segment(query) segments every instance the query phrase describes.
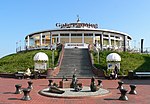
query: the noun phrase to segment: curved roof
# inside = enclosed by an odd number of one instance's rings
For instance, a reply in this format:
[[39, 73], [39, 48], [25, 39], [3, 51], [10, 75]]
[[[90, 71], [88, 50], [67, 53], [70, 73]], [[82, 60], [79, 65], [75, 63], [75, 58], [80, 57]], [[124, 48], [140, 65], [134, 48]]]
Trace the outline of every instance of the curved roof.
[[109, 61], [121, 61], [121, 58], [119, 54], [115, 53], [110, 53], [106, 58], [107, 63]]
[[129, 34], [123, 32], [112, 30], [106, 29], [102, 29], [88, 28], [56, 28], [58, 29], [47, 30], [36, 32], [30, 34], [25, 37], [26, 40], [27, 38], [27, 36], [32, 36], [36, 34], [44, 33], [45, 32], [49, 32], [62, 31], [75, 31], [73, 30], [78, 31], [91, 31], [104, 32], [102, 33], [107, 32], [114, 33], [122, 35], [125, 35], [129, 37], [129, 39], [133, 39], [132, 38]]
[[45, 53], [41, 52], [37, 52], [39, 53], [36, 53], [33, 59], [35, 61], [48, 61], [48, 57]]

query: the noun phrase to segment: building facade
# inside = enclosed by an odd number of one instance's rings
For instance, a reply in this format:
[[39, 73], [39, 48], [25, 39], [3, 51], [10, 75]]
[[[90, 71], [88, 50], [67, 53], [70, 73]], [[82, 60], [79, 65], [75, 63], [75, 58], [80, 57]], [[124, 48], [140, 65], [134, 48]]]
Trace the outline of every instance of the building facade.
[[25, 37], [26, 46], [26, 50], [37, 49], [42, 48], [51, 49], [52, 47], [56, 47], [57, 44], [63, 44], [66, 46], [77, 46], [75, 47], [81, 46], [85, 47], [90, 44], [93, 45], [94, 45], [102, 50], [107, 49], [111, 49], [115, 50], [126, 51], [130, 49], [130, 46], [131, 36], [125, 33], [117, 31], [104, 29], [100, 29], [98, 28], [98, 24], [85, 23], [81, 23], [79, 19], [74, 23], [66, 23], [62, 24], [60, 23], [56, 23], [56, 29], [41, 31], [30, 34]]

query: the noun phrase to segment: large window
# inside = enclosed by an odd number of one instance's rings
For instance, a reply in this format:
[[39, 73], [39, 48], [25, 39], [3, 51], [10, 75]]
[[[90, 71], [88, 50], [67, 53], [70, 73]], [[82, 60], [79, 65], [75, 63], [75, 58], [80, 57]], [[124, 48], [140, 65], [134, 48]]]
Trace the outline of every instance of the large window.
[[104, 39], [103, 41], [103, 45], [109, 45], [108, 39]]
[[69, 34], [60, 34], [60, 36], [69, 36]]
[[85, 33], [84, 36], [93, 36], [93, 34], [89, 33]]
[[95, 34], [95, 36], [100, 36], [100, 34]]
[[71, 34], [71, 36], [82, 36], [82, 34]]

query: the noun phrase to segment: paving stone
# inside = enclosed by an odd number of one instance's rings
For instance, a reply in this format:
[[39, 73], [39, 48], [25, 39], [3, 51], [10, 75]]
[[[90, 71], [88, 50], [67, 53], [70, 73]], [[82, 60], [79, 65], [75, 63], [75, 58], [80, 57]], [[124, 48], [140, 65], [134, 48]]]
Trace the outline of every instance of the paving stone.
[[[32, 96], [32, 100], [28, 101], [24, 101], [19, 98], [22, 98], [23, 94], [14, 94], [15, 89], [14, 85], [18, 83], [22, 85], [23, 89], [24, 88], [28, 87], [27, 82], [30, 81], [26, 79], [18, 80], [20, 79], [6, 78], [0, 78], [0, 104], [150, 104], [150, 90], [149, 92], [150, 84], [150, 79], [144, 80], [140, 79], [136, 80], [125, 80], [127, 79], [122, 80], [124, 83], [124, 88], [125, 88], [130, 91], [130, 84], [134, 84], [137, 85], [136, 91], [139, 93], [136, 95], [128, 94], [129, 101], [124, 101], [118, 100], [119, 95], [120, 97], [120, 92], [117, 88], [116, 90], [116, 86], [118, 86], [118, 81], [120, 80], [111, 80], [101, 79], [103, 82], [103, 88], [109, 90], [111, 93], [105, 96], [92, 98], [75, 98], [70, 99], [66, 98], [60, 98], [46, 97], [39, 94], [37, 93], [41, 90], [48, 87], [47, 85], [48, 83], [47, 79], [39, 79], [35, 80], [35, 79], [32, 80], [34, 84], [34, 88], [30, 93], [31, 98]], [[87, 78], [85, 79], [79, 79], [79, 83], [83, 83], [83, 86], [89, 86], [90, 84], [91, 79], [87, 79]], [[63, 80], [61, 79], [53, 79], [54, 82], [59, 83], [60, 80]]]

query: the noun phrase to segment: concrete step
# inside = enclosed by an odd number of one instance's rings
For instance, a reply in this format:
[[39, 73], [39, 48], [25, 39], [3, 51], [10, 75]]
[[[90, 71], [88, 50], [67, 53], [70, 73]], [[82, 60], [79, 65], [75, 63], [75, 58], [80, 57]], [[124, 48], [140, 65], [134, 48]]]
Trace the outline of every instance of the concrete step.
[[[93, 74], [91, 68], [92, 70], [92, 67], [90, 61], [89, 53], [87, 49], [65, 49], [64, 55], [61, 66], [61, 69], [58, 75], [56, 76], [59, 77], [68, 76], [72, 77], [73, 74], [76, 73], [77, 76], [80, 77], [90, 77], [95, 75]], [[75, 71], [75, 69], [77, 69], [76, 72]]]

